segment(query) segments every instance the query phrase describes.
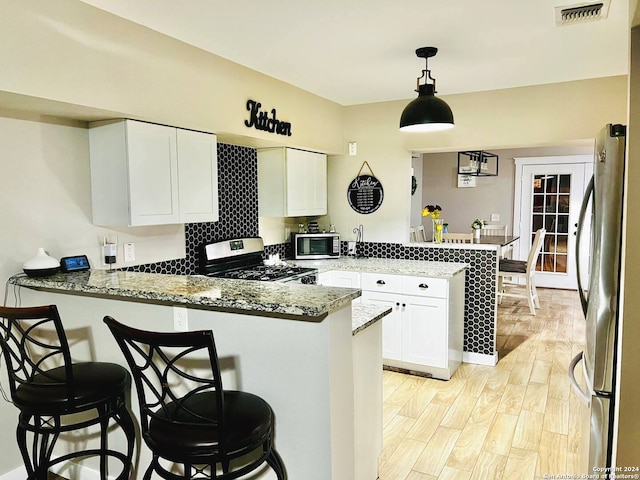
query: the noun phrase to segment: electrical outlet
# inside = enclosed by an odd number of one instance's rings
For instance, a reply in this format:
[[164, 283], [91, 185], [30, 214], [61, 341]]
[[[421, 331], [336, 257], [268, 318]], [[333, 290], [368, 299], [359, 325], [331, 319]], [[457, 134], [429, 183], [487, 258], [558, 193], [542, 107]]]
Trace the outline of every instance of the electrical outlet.
[[124, 262], [134, 262], [135, 260], [135, 254], [134, 243], [125, 243], [123, 244], [124, 256]]
[[495, 222], [501, 221], [500, 220], [500, 214], [494, 213], [490, 215], [490, 221]]
[[356, 242], [354, 241], [348, 241], [348, 255], [355, 255], [356, 253]]
[[188, 315], [186, 307], [180, 307], [174, 306], [173, 309], [174, 331], [188, 331]]

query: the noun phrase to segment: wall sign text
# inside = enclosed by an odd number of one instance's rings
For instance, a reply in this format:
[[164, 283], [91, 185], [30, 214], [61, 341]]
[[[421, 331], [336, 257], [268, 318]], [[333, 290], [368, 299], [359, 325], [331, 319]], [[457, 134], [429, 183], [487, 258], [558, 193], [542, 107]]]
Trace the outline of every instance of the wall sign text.
[[277, 119], [275, 107], [272, 109], [269, 117], [269, 112], [260, 110], [261, 106], [261, 103], [251, 99], [247, 101], [246, 107], [250, 114], [249, 119], [244, 122], [245, 126], [250, 128], [254, 127], [255, 129], [286, 136], [292, 136], [291, 123], [282, 121]]

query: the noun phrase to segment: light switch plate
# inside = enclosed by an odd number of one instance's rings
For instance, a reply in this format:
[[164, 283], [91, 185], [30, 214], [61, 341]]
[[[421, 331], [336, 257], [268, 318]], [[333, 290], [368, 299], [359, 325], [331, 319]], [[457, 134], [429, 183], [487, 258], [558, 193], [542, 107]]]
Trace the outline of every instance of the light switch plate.
[[490, 221], [492, 222], [496, 222], [500, 221], [500, 214], [494, 213], [490, 215]]

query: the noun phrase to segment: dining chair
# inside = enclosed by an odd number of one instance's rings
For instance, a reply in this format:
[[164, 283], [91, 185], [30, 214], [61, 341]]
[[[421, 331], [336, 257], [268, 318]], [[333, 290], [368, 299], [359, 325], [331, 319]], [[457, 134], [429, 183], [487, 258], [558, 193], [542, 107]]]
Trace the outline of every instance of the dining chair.
[[508, 236], [508, 225], [489, 224], [485, 224], [481, 229], [481, 236]]
[[414, 227], [410, 227], [410, 242], [413, 243], [417, 241], [416, 230], [416, 228]]
[[[508, 234], [508, 225], [486, 224], [481, 229], [481, 236], [501, 236], [506, 237]], [[502, 258], [511, 258], [513, 254], [513, 245], [512, 243], [508, 245], [501, 248], [501, 252], [500, 254]]]
[[[132, 458], [135, 441], [135, 425], [126, 403], [130, 389], [131, 378], [125, 367], [113, 363], [99, 362], [72, 362], [68, 341], [56, 305], [31, 307], [0, 307], [0, 343], [7, 371], [11, 402], [20, 410], [16, 432], [17, 442], [29, 479], [47, 480], [50, 467], [72, 459], [93, 456], [99, 457], [100, 478], [128, 479], [132, 464]], [[61, 435], [86, 447], [86, 437], [93, 435], [89, 427], [99, 425], [99, 448], [55, 450], [57, 441]], [[126, 452], [110, 449], [107, 442], [109, 433], [116, 423], [126, 437]], [[109, 458], [117, 459], [123, 466], [118, 475], [108, 471]], [[30, 436], [32, 445], [27, 445]]]
[[[107, 315], [103, 322], [109, 327], [129, 366], [135, 383], [139, 405], [142, 436], [153, 456], [143, 478], [149, 480], [154, 473], [167, 480], [198, 478], [236, 479], [268, 464], [275, 473], [278, 480], [286, 480], [287, 476], [283, 462], [273, 445], [274, 427], [274, 414], [268, 403], [258, 396], [245, 392], [223, 389], [219, 363], [212, 330], [177, 332], [154, 332], [136, 329], [122, 324]], [[174, 471], [177, 465], [182, 465], [182, 474], [178, 476]]]
[[500, 304], [504, 297], [524, 298], [528, 300], [529, 309], [532, 315], [536, 315], [536, 308], [540, 308], [539, 298], [535, 284], [535, 270], [538, 258], [541, 252], [546, 231], [545, 229], [538, 229], [536, 233], [526, 261], [507, 259], [500, 259], [498, 273], [498, 298]]
[[473, 243], [474, 234], [472, 233], [442, 233], [443, 243]]
[[417, 242], [427, 242], [426, 237], [425, 230], [423, 225], [420, 225], [416, 227], [416, 238]]

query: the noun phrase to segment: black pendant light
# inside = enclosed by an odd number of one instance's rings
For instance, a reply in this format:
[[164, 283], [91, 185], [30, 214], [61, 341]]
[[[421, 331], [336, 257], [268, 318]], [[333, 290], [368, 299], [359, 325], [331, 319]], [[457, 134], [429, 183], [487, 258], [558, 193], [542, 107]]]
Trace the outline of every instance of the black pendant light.
[[[435, 96], [436, 91], [435, 86], [436, 82], [428, 68], [428, 58], [435, 56], [437, 52], [437, 48], [433, 47], [423, 47], [416, 50], [416, 55], [420, 58], [425, 58], [425, 68], [422, 72], [422, 76], [417, 78], [417, 87], [418, 97], [408, 104], [402, 113], [400, 121], [400, 131], [417, 132], [423, 132], [443, 130], [454, 127], [453, 113], [447, 103]], [[420, 84], [421, 78], [424, 78], [425, 84]], [[430, 79], [434, 83], [428, 83]]]

